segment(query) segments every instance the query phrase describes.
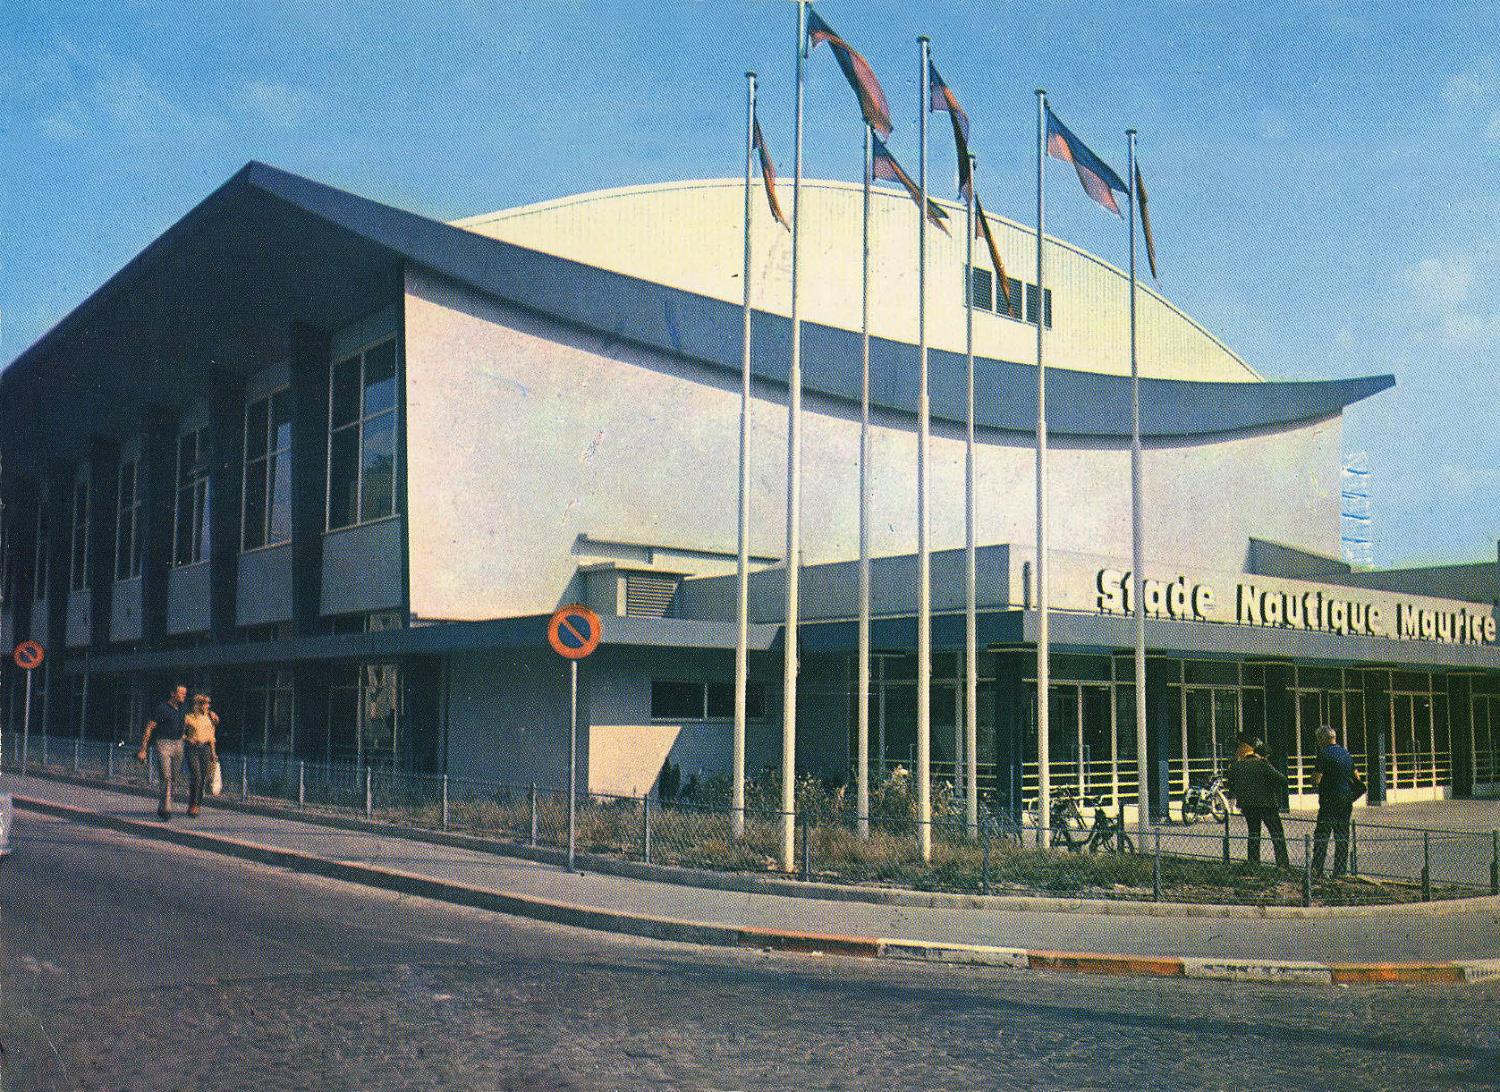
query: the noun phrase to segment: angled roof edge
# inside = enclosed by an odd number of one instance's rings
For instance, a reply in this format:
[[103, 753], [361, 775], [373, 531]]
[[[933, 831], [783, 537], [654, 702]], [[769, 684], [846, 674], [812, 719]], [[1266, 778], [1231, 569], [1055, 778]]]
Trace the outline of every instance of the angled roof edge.
[[[526, 249], [252, 161], [186, 214], [12, 362], [0, 378], [45, 356], [50, 344], [150, 268], [154, 260], [218, 206], [252, 189], [267, 194], [409, 261], [503, 301], [592, 332], [736, 371], [740, 368], [742, 309], [737, 305]], [[1348, 405], [1395, 385], [1392, 375], [1337, 380], [1286, 382], [1210, 382], [1164, 379], [1142, 379], [1142, 434], [1149, 438], [1185, 438], [1278, 427], [1336, 416]], [[1061, 436], [1117, 438], [1130, 435], [1128, 377], [1051, 367], [1047, 375], [1051, 433]], [[1027, 363], [976, 359], [976, 393], [981, 426], [1013, 432], [1030, 432], [1036, 415], [1035, 367]], [[804, 379], [808, 390], [843, 400], [858, 398], [859, 334], [818, 324], [803, 323]], [[916, 346], [873, 337], [871, 345], [872, 401], [886, 409], [915, 413]], [[755, 312], [753, 371], [768, 382], [783, 382], [790, 345], [790, 322], [781, 316]], [[932, 413], [953, 423], [964, 420], [963, 354], [934, 350], [932, 354]]]

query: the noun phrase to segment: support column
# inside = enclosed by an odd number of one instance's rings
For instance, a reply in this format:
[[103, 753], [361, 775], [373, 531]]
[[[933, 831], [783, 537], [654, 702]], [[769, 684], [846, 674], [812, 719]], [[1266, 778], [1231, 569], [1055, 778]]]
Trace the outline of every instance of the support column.
[[328, 334], [298, 322], [292, 328], [292, 512], [293, 620], [296, 633], [302, 637], [319, 633], [323, 535], [326, 527], [327, 422], [330, 351]]

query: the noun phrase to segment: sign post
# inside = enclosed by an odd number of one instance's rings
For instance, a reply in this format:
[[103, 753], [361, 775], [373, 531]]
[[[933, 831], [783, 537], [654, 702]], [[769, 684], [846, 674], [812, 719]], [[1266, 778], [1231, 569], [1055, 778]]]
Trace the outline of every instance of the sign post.
[[568, 830], [567, 867], [570, 872], [575, 870], [576, 846], [577, 733], [578, 727], [578, 661], [590, 655], [598, 646], [602, 633], [602, 624], [597, 614], [582, 604], [571, 604], [558, 609], [550, 619], [547, 630], [549, 644], [555, 652], [570, 662], [570, 726], [568, 756]]
[[25, 640], [18, 644], [13, 651], [13, 662], [25, 672], [26, 683], [24, 700], [21, 757], [21, 772], [25, 773], [28, 760], [30, 715], [33, 673], [42, 663], [45, 657], [45, 648], [36, 640]]

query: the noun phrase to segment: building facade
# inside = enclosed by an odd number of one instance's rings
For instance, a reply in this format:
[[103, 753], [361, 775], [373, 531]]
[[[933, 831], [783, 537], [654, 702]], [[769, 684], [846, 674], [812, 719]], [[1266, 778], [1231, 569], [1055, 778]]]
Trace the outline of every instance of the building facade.
[[[0, 374], [0, 494], [4, 501], [3, 638], [40, 640], [50, 653], [33, 693], [32, 723], [54, 735], [133, 740], [156, 696], [175, 680], [214, 692], [228, 752], [556, 785], [565, 778], [567, 674], [543, 641], [546, 616], [560, 604], [581, 599], [605, 616], [604, 646], [585, 664], [581, 787], [607, 792], [651, 792], [665, 761], [707, 776], [729, 766], [738, 472], [742, 182], [710, 181], [610, 190], [446, 224], [253, 163], [202, 202]], [[1496, 564], [1360, 573], [1338, 562], [1342, 409], [1391, 384], [1390, 378], [1271, 383], [1157, 293], [1141, 290], [1150, 768], [1157, 807], [1221, 763], [1240, 731], [1263, 736], [1305, 793], [1313, 728], [1340, 725], [1381, 799], [1500, 791], [1500, 663]], [[967, 279], [959, 239], [936, 239], [929, 282], [933, 352], [934, 768], [947, 777], [961, 758], [964, 306], [975, 306], [979, 432], [981, 789], [1014, 807], [1036, 784], [1033, 450], [1035, 322], [1048, 325], [1054, 531], [1053, 779], [1114, 800], [1135, 795], [1133, 629], [1125, 588], [1130, 528], [1126, 281], [1117, 269], [1059, 240], [1048, 240], [1048, 294], [1036, 293], [1034, 233], [997, 218], [996, 233], [1010, 271], [1008, 305], [985, 258]], [[799, 763], [831, 779], [849, 775], [852, 753], [859, 409], [858, 187], [807, 183], [803, 575]], [[883, 192], [874, 203], [872, 523], [875, 564], [875, 767], [908, 764], [915, 744], [915, 209], [904, 195]], [[777, 761], [785, 501], [788, 238], [767, 215], [754, 220], [751, 768]], [[0, 681], [7, 732], [20, 726], [20, 673], [8, 664]]]

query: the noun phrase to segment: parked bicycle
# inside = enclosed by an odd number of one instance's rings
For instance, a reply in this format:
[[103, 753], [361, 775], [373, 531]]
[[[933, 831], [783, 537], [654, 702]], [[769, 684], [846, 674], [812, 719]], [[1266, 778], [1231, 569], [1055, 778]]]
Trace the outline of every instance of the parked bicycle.
[[1101, 850], [1122, 853], [1134, 853], [1136, 847], [1121, 818], [1110, 814], [1098, 800], [1089, 800], [1095, 807], [1094, 821], [1085, 848], [1092, 853]]
[[1183, 825], [1191, 825], [1200, 819], [1211, 816], [1216, 822], [1222, 823], [1229, 816], [1230, 806], [1225, 790], [1226, 782], [1223, 775], [1217, 774], [1205, 783], [1196, 783], [1189, 786], [1180, 805]]
[[[1075, 852], [1084, 847], [1089, 837], [1089, 829], [1079, 805], [1079, 801], [1072, 790], [1065, 787], [1052, 788], [1050, 807], [1051, 819], [1047, 825], [1049, 830], [1048, 845], [1053, 848], [1063, 848]], [[1042, 825], [1037, 808], [1034, 803], [1026, 816], [1027, 826], [1038, 827]]]

